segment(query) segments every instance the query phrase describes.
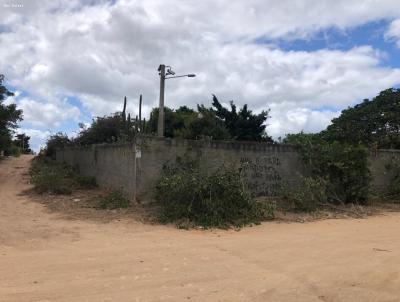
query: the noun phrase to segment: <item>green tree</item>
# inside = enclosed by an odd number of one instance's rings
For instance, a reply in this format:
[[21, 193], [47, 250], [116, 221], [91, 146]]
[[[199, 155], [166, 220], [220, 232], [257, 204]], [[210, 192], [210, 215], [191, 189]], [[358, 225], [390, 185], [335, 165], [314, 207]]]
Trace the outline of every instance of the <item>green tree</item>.
[[55, 156], [57, 148], [61, 148], [69, 146], [71, 146], [73, 143], [68, 137], [65, 133], [58, 132], [58, 133], [51, 135], [48, 139], [46, 143], [45, 154], [47, 156]]
[[27, 135], [23, 133], [21, 134], [16, 135], [16, 137], [13, 141], [13, 145], [21, 150], [21, 153], [26, 154], [28, 154], [32, 152], [31, 148], [30, 150], [30, 145], [29, 140], [30, 142], [30, 136], [27, 136]]
[[124, 101], [123, 109], [121, 112], [117, 112], [110, 116], [98, 117], [92, 120], [92, 124], [87, 128], [83, 124], [79, 124], [81, 129], [79, 135], [74, 141], [74, 143], [82, 145], [87, 145], [105, 143], [110, 143], [118, 141], [123, 142], [132, 141], [137, 130], [138, 122], [133, 122], [131, 119], [130, 114], [126, 115], [126, 110], [127, 100], [125, 96]]
[[[197, 118], [197, 114], [194, 110], [189, 108], [186, 106], [182, 106], [175, 110], [168, 107], [164, 107], [164, 137], [185, 137], [190, 136], [187, 132], [189, 128], [191, 123]], [[157, 133], [158, 124], [159, 108], [153, 108], [150, 114], [150, 118], [148, 124], [148, 128], [150, 133], [155, 134]]]
[[[223, 107], [215, 96], [213, 96], [212, 108], [208, 108], [203, 105], [198, 105], [196, 111], [185, 106], [182, 106], [176, 110], [171, 109], [167, 107], [164, 108], [164, 117], [165, 125], [164, 136], [169, 137], [179, 137], [191, 139], [196, 139], [207, 136], [219, 140], [229, 139], [255, 141], [265, 141], [272, 142], [272, 139], [266, 134], [265, 129], [269, 111], [263, 111], [259, 114], [253, 114], [245, 104], [238, 112], [235, 105], [231, 101], [231, 109], [229, 110]], [[153, 108], [146, 128], [153, 134], [157, 133], [158, 116], [159, 108]]]
[[366, 99], [361, 103], [347, 109], [343, 110], [340, 116], [332, 120], [332, 124], [324, 131], [320, 134], [327, 140], [332, 142], [337, 141], [350, 144], [362, 144], [379, 148], [400, 148], [400, 89], [389, 89], [383, 91], [377, 96], [371, 100]]
[[120, 113], [115, 114], [110, 116], [98, 117], [93, 120], [91, 125], [87, 128], [81, 124], [81, 128], [80, 132], [74, 142], [81, 145], [87, 145], [105, 143], [112, 143], [118, 141], [127, 141], [131, 140], [134, 136], [134, 130], [131, 126], [127, 127]]
[[217, 140], [225, 140], [231, 138], [230, 134], [224, 122], [217, 118], [213, 110], [202, 105], [198, 105], [198, 113], [196, 119], [193, 120], [189, 127], [185, 138], [191, 139], [195, 139], [207, 137]]
[[4, 102], [5, 98], [15, 95], [5, 87], [3, 83], [4, 79], [4, 75], [0, 75], [0, 150], [4, 150], [8, 154], [12, 145], [12, 136], [14, 132], [18, 125], [18, 122], [22, 120], [22, 110], [18, 110], [16, 107], [16, 104], [5, 105]]
[[237, 108], [233, 101], [230, 102], [230, 109], [224, 108], [215, 95], [213, 95], [213, 100], [212, 105], [215, 109], [216, 116], [224, 122], [232, 138], [236, 140], [253, 141], [265, 141], [272, 142], [272, 138], [267, 135], [265, 130], [266, 126], [266, 122], [269, 117], [269, 110], [264, 110], [258, 114], [254, 114], [248, 107], [246, 103], [241, 109], [237, 110]]

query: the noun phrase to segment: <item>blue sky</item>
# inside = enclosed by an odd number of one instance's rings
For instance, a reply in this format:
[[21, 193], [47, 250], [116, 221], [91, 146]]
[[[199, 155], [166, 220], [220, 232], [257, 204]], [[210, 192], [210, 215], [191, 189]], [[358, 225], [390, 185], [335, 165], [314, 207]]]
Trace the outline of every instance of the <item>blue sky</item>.
[[380, 63], [383, 66], [391, 68], [396, 67], [400, 67], [400, 55], [399, 48], [396, 46], [395, 41], [391, 41], [385, 38], [385, 33], [391, 23], [387, 20], [380, 20], [367, 23], [359, 26], [353, 27], [343, 30], [332, 27], [316, 32], [313, 36], [308, 39], [297, 39], [290, 41], [282, 39], [276, 42], [279, 46], [281, 48], [288, 51], [314, 51], [324, 49], [339, 50], [346, 51], [356, 47], [367, 45], [371, 45], [375, 49], [384, 52], [386, 56]]
[[233, 100], [239, 105], [247, 104], [255, 111], [271, 108], [271, 116], [267, 130], [274, 138], [298, 131], [315, 132], [324, 129], [341, 110], [364, 99], [374, 97], [380, 90], [400, 86], [400, 11], [396, 0], [334, 1], [327, 0], [269, 1], [259, 0], [237, 1], [220, 0], [216, 1], [172, 0], [168, 2], [159, 0], [116, 1], [44, 0], [39, 2], [24, 0], [14, 1], [18, 8], [9, 8], [10, 1], [0, 0], [3, 8], [0, 12], [0, 72], [6, 75], [6, 83], [17, 95], [6, 101], [16, 103], [24, 112], [25, 117], [20, 130], [32, 136], [33, 149], [38, 150], [48, 135], [60, 131], [75, 136], [79, 122], [88, 123], [95, 117], [121, 110], [123, 97], [128, 96], [128, 110], [134, 117], [137, 113], [138, 95], [143, 94], [145, 116], [158, 103], [158, 80], [157, 68], [160, 63], [171, 65], [177, 73], [197, 73], [197, 78], [169, 80], [166, 89], [166, 104], [171, 107], [186, 105], [193, 107], [198, 103], [211, 104], [211, 94], [216, 94], [224, 103]]

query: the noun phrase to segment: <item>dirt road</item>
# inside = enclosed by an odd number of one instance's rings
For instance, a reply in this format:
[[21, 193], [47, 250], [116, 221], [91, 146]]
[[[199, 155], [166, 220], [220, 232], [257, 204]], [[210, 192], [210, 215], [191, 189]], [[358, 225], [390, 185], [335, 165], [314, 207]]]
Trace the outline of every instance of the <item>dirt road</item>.
[[362, 220], [352, 219], [327, 220], [309, 223], [278, 223], [272, 222], [239, 231], [184, 231], [170, 227], [149, 225], [127, 220], [104, 223], [91, 221], [69, 220], [50, 212], [42, 205], [32, 202], [27, 195], [21, 193], [29, 187], [26, 174], [29, 164], [30, 156], [0, 161], [0, 301], [119, 301], [308, 301], [400, 301], [400, 213], [390, 213]]

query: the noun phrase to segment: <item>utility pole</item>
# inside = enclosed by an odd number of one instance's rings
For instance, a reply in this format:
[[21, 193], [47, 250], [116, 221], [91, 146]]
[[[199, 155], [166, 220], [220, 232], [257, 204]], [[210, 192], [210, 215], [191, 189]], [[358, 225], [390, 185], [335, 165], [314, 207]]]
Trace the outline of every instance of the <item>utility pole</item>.
[[[195, 74], [191, 74], [179, 75], [176, 76], [174, 71], [172, 71], [171, 66], [168, 66], [161, 64], [158, 69], [160, 77], [160, 92], [159, 107], [158, 128], [158, 137], [164, 137], [165, 126], [164, 119], [165, 121], [164, 102], [165, 80], [168, 79], [176, 78], [189, 77], [191, 78], [196, 76]], [[166, 72], [166, 68], [167, 66], [167, 71]]]
[[163, 137], [164, 135], [164, 101], [165, 81], [165, 65], [161, 64], [158, 69], [160, 77], [160, 89], [159, 104], [159, 108], [158, 127], [158, 137]]

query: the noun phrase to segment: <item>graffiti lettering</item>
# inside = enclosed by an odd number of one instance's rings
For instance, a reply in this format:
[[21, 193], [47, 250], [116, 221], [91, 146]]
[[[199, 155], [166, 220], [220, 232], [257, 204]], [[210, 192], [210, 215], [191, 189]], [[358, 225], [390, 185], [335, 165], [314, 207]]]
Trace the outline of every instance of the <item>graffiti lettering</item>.
[[242, 169], [242, 174], [246, 180], [250, 191], [254, 196], [277, 196], [281, 187], [282, 180], [280, 175], [277, 169], [281, 164], [279, 157], [269, 157], [265, 156], [252, 159], [245, 157], [241, 158], [240, 162]]

